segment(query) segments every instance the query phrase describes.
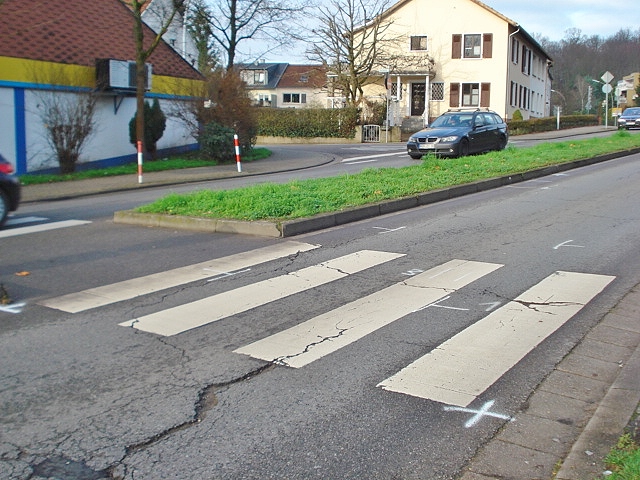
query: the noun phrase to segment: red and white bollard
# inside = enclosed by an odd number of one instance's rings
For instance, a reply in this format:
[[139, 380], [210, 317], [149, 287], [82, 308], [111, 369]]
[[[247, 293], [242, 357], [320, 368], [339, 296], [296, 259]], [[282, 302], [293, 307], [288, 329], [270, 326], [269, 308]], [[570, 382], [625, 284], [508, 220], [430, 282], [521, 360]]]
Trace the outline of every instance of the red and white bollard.
[[243, 171], [241, 169], [241, 161], [240, 152], [239, 139], [237, 134], [234, 134], [234, 142], [236, 159], [237, 167], [237, 171], [239, 172]]
[[137, 141], [137, 151], [138, 173], [138, 183], [141, 184], [143, 183], [143, 158], [142, 143], [141, 141]]

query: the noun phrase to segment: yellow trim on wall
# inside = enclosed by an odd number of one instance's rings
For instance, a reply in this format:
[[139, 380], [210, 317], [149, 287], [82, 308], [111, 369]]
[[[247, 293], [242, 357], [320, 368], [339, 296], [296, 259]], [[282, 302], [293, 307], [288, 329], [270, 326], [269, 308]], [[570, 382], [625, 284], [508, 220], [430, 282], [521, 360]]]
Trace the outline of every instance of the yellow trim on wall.
[[82, 87], [94, 88], [95, 84], [95, 68], [77, 65], [72, 65], [41, 61], [9, 57], [0, 57], [0, 71], [4, 73], [0, 76], [0, 81], [67, 86]]
[[[95, 88], [96, 84], [96, 78], [95, 67], [91, 67], [33, 60], [0, 56], [0, 81], [32, 84]], [[204, 85], [204, 81], [157, 75], [153, 74], [152, 79], [152, 88], [151, 93], [186, 96], [200, 96]]]

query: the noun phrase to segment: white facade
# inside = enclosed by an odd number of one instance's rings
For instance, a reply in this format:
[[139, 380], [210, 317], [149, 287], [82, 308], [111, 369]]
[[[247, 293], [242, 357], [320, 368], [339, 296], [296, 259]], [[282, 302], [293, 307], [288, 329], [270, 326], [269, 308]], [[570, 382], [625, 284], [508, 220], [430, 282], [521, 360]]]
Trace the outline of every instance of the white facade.
[[[451, 108], [489, 108], [509, 120], [518, 109], [524, 119], [548, 116], [551, 82], [548, 70], [550, 60], [538, 44], [519, 25], [477, 0], [400, 0], [382, 15], [389, 26], [384, 33], [385, 38], [394, 40], [397, 65], [379, 65], [379, 71], [390, 70], [387, 83], [390, 101], [389, 109], [391, 124], [399, 124], [406, 118], [422, 118], [424, 124]], [[369, 88], [366, 93], [370, 99], [387, 96], [381, 80], [377, 87]]]

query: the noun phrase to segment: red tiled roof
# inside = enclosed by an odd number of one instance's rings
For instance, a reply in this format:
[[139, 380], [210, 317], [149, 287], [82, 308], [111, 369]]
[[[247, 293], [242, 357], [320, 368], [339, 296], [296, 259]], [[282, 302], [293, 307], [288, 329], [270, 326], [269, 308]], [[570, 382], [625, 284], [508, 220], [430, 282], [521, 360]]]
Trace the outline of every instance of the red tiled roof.
[[[95, 66], [96, 58], [112, 58], [122, 60], [135, 60], [135, 47], [133, 37], [133, 15], [127, 6], [120, 0], [34, 0], [27, 2], [20, 0], [0, 0], [0, 56], [11, 57], [87, 66]], [[161, 42], [147, 61], [153, 65], [154, 74], [190, 79], [202, 79], [197, 71], [166, 43]], [[144, 29], [145, 45], [149, 45], [155, 35], [145, 24]]]
[[293, 87], [304, 88], [320, 88], [327, 84], [326, 69], [319, 65], [288, 65], [277, 86], [279, 88], [289, 88]]

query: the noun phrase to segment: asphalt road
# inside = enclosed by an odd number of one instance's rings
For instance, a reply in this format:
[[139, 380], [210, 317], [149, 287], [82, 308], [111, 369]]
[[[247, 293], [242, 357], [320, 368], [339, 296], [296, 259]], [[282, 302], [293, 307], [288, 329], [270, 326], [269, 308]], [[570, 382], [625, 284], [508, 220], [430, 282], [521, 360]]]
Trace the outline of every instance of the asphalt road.
[[[2, 239], [2, 282], [14, 298], [17, 312], [0, 311], [0, 336], [2, 427], [0, 434], [0, 478], [130, 479], [195, 478], [237, 479], [294, 478], [455, 479], [475, 450], [521, 409], [533, 389], [557, 363], [640, 278], [638, 247], [640, 201], [638, 155], [296, 238], [292, 241], [182, 232], [112, 224], [108, 213], [161, 191], [116, 194], [61, 202], [28, 205], [20, 215], [55, 215], [57, 220], [78, 219], [88, 223]], [[434, 351], [450, 352], [445, 343], [469, 331], [472, 338], [483, 338], [493, 318], [524, 342], [504, 340], [500, 348], [480, 348], [455, 375], [434, 367], [419, 375], [453, 383], [447, 391], [467, 391], [468, 400], [399, 392], [390, 379], [415, 361]], [[302, 324], [307, 328], [291, 333], [300, 337], [303, 347], [293, 353], [270, 345], [261, 347], [271, 361], [263, 360], [250, 346]], [[568, 284], [551, 288], [536, 302], [519, 297], [550, 279], [567, 278]], [[494, 382], [482, 383], [475, 367], [498, 365], [515, 357]], [[473, 268], [434, 286], [424, 279], [438, 278], [457, 261]], [[506, 322], [516, 304], [535, 314], [529, 326]], [[571, 285], [593, 293], [585, 299], [572, 298]], [[550, 333], [538, 329], [549, 317], [558, 322]], [[316, 358], [308, 356], [330, 345], [342, 347]], [[411, 161], [386, 155], [381, 162]], [[581, 306], [565, 319], [564, 307]], [[86, 307], [100, 297], [101, 306]], [[341, 161], [334, 168], [352, 168]]]

